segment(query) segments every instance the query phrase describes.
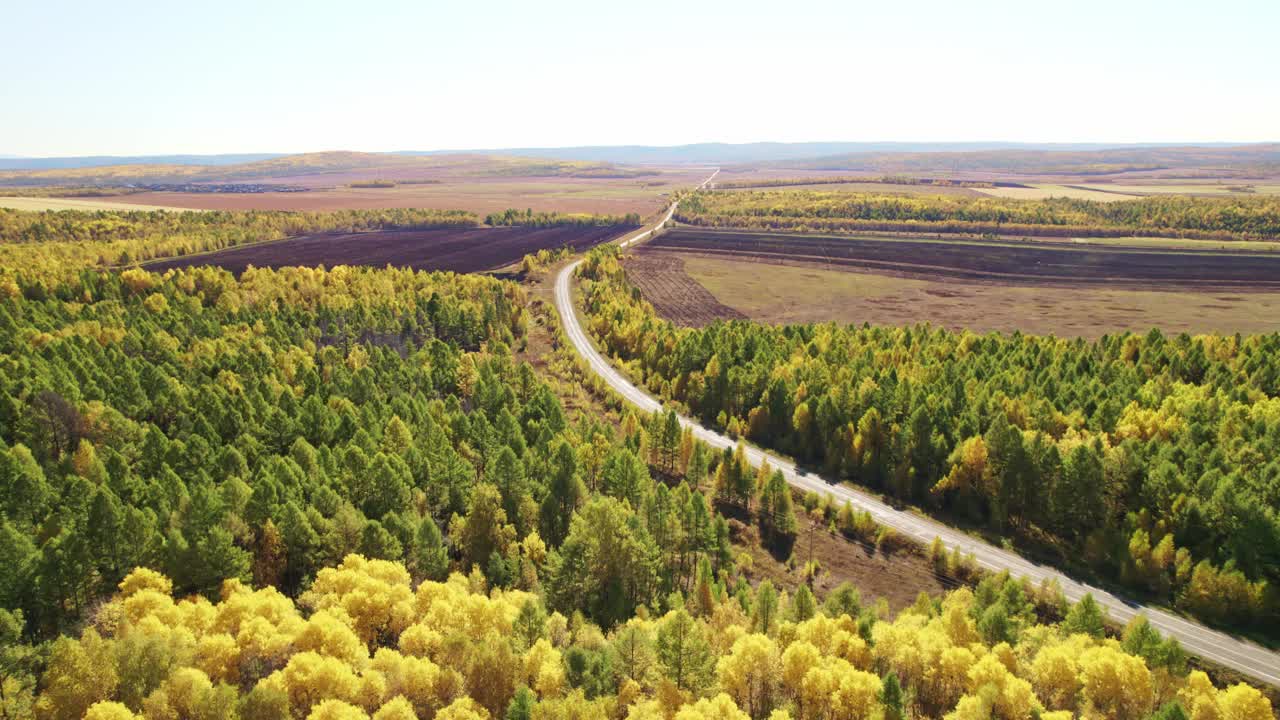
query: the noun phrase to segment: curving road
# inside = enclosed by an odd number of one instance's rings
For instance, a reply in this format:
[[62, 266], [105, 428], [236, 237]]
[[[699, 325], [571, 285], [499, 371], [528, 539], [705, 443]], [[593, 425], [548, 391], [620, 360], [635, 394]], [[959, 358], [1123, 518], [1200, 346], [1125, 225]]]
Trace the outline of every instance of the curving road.
[[[871, 494], [847, 485], [832, 484], [818, 476], [798, 469], [792, 462], [748, 445], [745, 451], [750, 462], [757, 466], [765, 461], [782, 472], [789, 483], [798, 488], [833, 496], [838, 502], [849, 501], [856, 507], [869, 512], [878, 523], [926, 544], [938, 536], [946, 546], [974, 556], [980, 566], [996, 572], [1004, 570], [1037, 584], [1046, 579], [1056, 579], [1068, 599], [1075, 602], [1090, 593], [1115, 621], [1126, 623], [1137, 614], [1145, 614], [1152, 626], [1169, 636], [1176, 637], [1188, 652], [1227, 667], [1265, 683], [1280, 688], [1280, 655], [1253, 643], [1205, 627], [1164, 610], [1127, 601], [1098, 588], [1074, 580], [1054, 568], [1041, 565], [967, 535], [935, 520], [894, 509]], [[613, 390], [646, 413], [661, 409], [662, 404], [629, 381], [596, 349], [581, 325], [572, 300], [571, 281], [580, 260], [562, 269], [555, 282], [555, 303], [571, 343], [595, 373], [602, 377]], [[699, 439], [718, 449], [736, 446], [735, 441], [682, 415], [679, 421]], [[622, 240], [619, 245], [625, 248], [647, 239], [669, 222], [676, 208], [674, 203], [655, 224]], [[706, 186], [719, 170], [698, 187]]]

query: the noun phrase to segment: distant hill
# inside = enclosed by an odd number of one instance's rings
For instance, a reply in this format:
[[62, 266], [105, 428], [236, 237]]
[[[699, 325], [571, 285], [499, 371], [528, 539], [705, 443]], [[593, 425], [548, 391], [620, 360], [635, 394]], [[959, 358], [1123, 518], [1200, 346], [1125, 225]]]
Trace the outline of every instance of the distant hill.
[[260, 153], [256, 154], [121, 156], [93, 156], [37, 158], [12, 155], [0, 155], [0, 170], [31, 170], [64, 169], [126, 165], [181, 165], [218, 166], [245, 163], [280, 157], [279, 153]]
[[961, 152], [860, 152], [773, 163], [780, 167], [825, 171], [869, 171], [881, 173], [951, 173], [974, 172], [1001, 174], [1052, 174], [1087, 175], [1142, 171], [1175, 170], [1214, 172], [1280, 172], [1280, 144], [1256, 144], [1235, 146], [1150, 146], [1092, 149], [995, 149]]
[[[547, 148], [515, 148], [470, 150], [461, 152], [632, 164], [730, 164], [781, 162], [857, 154], [973, 152], [1003, 151], [1082, 152], [1115, 149], [1162, 147], [1150, 144], [1141, 145], [1078, 143], [943, 142], [759, 142], [741, 144], [719, 143], [703, 143], [673, 146], [628, 145], [622, 146], [590, 146]], [[429, 155], [448, 154], [454, 151], [404, 151], [402, 155]], [[1215, 147], [1213, 143], [1202, 147]]]
[[[652, 174], [652, 171], [622, 168], [610, 163], [464, 154], [411, 155], [399, 153], [364, 153], [344, 151], [332, 151], [291, 155], [276, 155], [247, 162], [227, 164], [185, 164], [174, 162], [156, 162], [29, 169], [0, 169], [0, 185], [19, 186], [76, 185], [103, 185], [211, 183], [227, 183], [264, 180], [274, 178], [351, 173], [373, 176], [420, 171], [425, 174], [444, 170], [454, 174], [498, 176], [631, 177]], [[348, 182], [350, 177], [344, 178], [334, 182]]]
[[1221, 175], [1280, 172], [1280, 144], [1230, 145], [1119, 145], [1075, 144], [848, 142], [767, 143], [706, 143], [676, 146], [596, 146], [460, 151], [408, 151], [388, 153], [337, 151], [298, 154], [188, 155], [133, 157], [0, 158], [0, 185], [124, 185], [142, 183], [221, 183], [344, 173], [377, 176], [380, 171], [390, 175], [442, 172], [458, 174], [516, 176], [635, 177], [653, 172], [637, 166], [660, 164], [715, 164], [728, 170], [759, 166], [816, 171], [866, 171], [884, 174], [953, 175], [960, 173], [1097, 175], [1126, 172], [1172, 170]]

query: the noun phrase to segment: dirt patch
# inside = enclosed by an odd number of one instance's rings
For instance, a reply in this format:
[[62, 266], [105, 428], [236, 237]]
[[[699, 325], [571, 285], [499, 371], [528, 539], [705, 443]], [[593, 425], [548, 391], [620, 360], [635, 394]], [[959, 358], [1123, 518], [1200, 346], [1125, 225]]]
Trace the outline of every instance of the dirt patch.
[[850, 582], [860, 589], [864, 606], [883, 598], [894, 613], [913, 604], [921, 591], [936, 595], [959, 586], [960, 582], [936, 573], [926, 557], [903, 551], [888, 554], [821, 529], [811, 529], [804, 522], [791, 548], [795, 567], [790, 567], [786, 557], [778, 557], [761, 543], [758, 527], [735, 520], [731, 525], [731, 538], [736, 548], [750, 557], [750, 565], [744, 572], [753, 584], [768, 579], [776, 586], [793, 591], [805, 582], [801, 571], [810, 558], [810, 544], [812, 540], [812, 558], [822, 565], [812, 587], [819, 601], [843, 582]]
[[646, 300], [653, 304], [659, 314], [683, 326], [702, 327], [718, 319], [747, 319], [747, 315], [718, 301], [710, 292], [685, 272], [683, 258], [671, 253], [645, 253], [624, 258], [624, 265], [629, 281], [639, 289]]
[[564, 226], [548, 228], [516, 227], [379, 231], [352, 233], [328, 233], [304, 236], [149, 264], [147, 269], [159, 272], [171, 268], [199, 265], [215, 265], [239, 274], [251, 265], [256, 267], [362, 265], [381, 267], [389, 265], [426, 270], [446, 270], [458, 272], [477, 272], [498, 269], [519, 261], [527, 254], [543, 249], [555, 249], [567, 246], [582, 252], [633, 228], [612, 226], [600, 227]]

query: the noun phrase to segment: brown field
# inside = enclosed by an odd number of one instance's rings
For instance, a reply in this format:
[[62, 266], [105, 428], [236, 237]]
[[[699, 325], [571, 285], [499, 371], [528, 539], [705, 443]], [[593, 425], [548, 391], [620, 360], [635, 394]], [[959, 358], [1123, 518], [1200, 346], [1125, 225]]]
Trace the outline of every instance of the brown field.
[[[938, 264], [950, 256], [929, 252], [936, 243], [917, 244], [892, 239], [897, 256], [892, 263], [859, 264], [855, 258], [833, 256], [830, 244], [848, 239], [825, 238], [826, 257], [809, 252], [769, 253], [740, 248], [740, 253], [680, 238], [687, 231], [677, 229], [644, 246], [626, 262], [629, 276], [663, 316], [683, 325], [702, 325], [714, 318], [744, 315], [755, 321], [774, 324], [824, 322], [905, 325], [925, 322], [957, 330], [1023, 332], [1092, 338], [1127, 330], [1143, 332], [1155, 326], [1168, 333], [1280, 332], [1280, 254], [1221, 252], [1184, 252], [1164, 249], [1052, 246], [1053, 255], [1006, 255], [1008, 247], [998, 244], [942, 242], [985, 263], [1009, 266], [1009, 258], [1040, 258], [1018, 272], [966, 277], [967, 270]], [[1197, 287], [1166, 276], [1179, 273], [1216, 278], [1209, 286]], [[692, 309], [688, 300], [706, 293], [712, 298], [701, 309]], [[665, 273], [676, 278], [660, 283], [646, 277]], [[1143, 263], [1152, 254], [1161, 262]], [[1222, 285], [1227, 277], [1234, 278], [1229, 288]]]
[[[149, 192], [125, 196], [120, 202], [205, 209], [322, 211], [345, 209], [424, 208], [469, 210], [481, 216], [511, 208], [527, 208], [547, 212], [611, 214], [620, 215], [634, 212], [648, 218], [668, 205], [670, 194], [680, 187], [690, 187], [705, 178], [694, 173], [673, 172], [656, 177], [635, 178], [497, 177], [443, 177], [438, 182], [403, 184], [388, 188], [351, 188], [345, 183], [337, 186], [317, 186], [306, 192], [211, 193]], [[291, 184], [307, 178], [285, 178]]]
[[122, 197], [116, 202], [204, 209], [322, 211], [345, 209], [424, 208], [469, 210], [481, 216], [511, 208], [527, 208], [547, 212], [610, 214], [620, 215], [634, 212], [646, 217], [659, 211], [669, 202], [667, 196], [674, 188], [695, 184], [681, 179], [597, 179], [557, 178], [487, 178], [443, 180], [437, 183], [399, 185], [389, 188], [354, 188], [343, 186], [314, 189], [306, 192], [225, 193], [146, 192]]
[[653, 248], [733, 257], [815, 262], [823, 265], [924, 279], [994, 282], [1021, 285], [1078, 287], [1084, 285], [1146, 289], [1185, 288], [1280, 291], [1280, 253], [1267, 252], [1135, 247], [1044, 242], [992, 242], [725, 231], [681, 227], [667, 232], [647, 244]]
[[632, 228], [563, 226], [548, 228], [516, 227], [379, 231], [352, 233], [328, 233], [304, 236], [146, 264], [147, 269], [157, 271], [195, 265], [215, 265], [239, 274], [249, 266], [268, 267], [325, 265], [401, 266], [425, 270], [446, 270], [458, 272], [479, 272], [499, 269], [520, 261], [525, 254], [568, 246], [581, 251], [611, 239]]
[[683, 326], [702, 327], [717, 319], [747, 319], [747, 315], [717, 301], [715, 296], [686, 273], [684, 258], [674, 253], [642, 253], [624, 258], [624, 265], [629, 281], [640, 289], [645, 298], [650, 300], [661, 315]]
[[977, 197], [992, 189], [941, 185], [921, 184], [914, 185], [851, 180], [850, 182], [806, 184], [801, 184], [771, 187], [766, 186], [747, 188], [724, 188], [723, 191], [730, 192], [745, 190], [788, 190], [843, 191], [849, 192], [908, 195], [945, 195], [969, 197]]
[[[909, 325], [924, 322], [956, 330], [1013, 332], [1092, 338], [1128, 330], [1142, 332], [1156, 326], [1166, 333], [1258, 333], [1280, 331], [1280, 292], [1218, 293], [1095, 288], [1037, 287], [913, 279], [839, 269], [808, 263], [777, 264], [773, 262], [682, 254], [688, 276], [714, 296], [719, 304], [728, 305], [761, 323], [782, 324], [823, 322]], [[666, 251], [645, 250], [643, 254], [670, 254]]]

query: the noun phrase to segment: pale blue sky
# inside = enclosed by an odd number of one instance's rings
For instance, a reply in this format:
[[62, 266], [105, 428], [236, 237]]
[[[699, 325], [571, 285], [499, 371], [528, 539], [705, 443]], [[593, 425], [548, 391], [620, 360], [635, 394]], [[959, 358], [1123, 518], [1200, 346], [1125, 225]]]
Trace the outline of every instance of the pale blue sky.
[[1047, 142], [1277, 141], [1280, 135], [1280, 0], [1080, 0], [1050, 3], [1033, 0], [826, 2], [565, 1], [337, 2], [102, 2], [47, 0], [7, 3], [0, 38], [0, 154], [51, 155], [367, 150], [761, 141], [993, 140]]

